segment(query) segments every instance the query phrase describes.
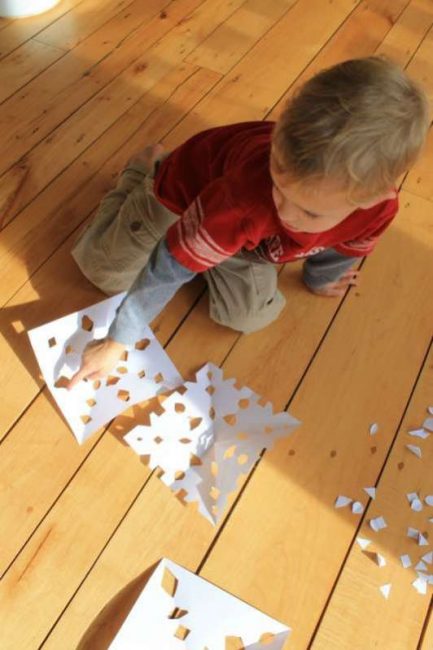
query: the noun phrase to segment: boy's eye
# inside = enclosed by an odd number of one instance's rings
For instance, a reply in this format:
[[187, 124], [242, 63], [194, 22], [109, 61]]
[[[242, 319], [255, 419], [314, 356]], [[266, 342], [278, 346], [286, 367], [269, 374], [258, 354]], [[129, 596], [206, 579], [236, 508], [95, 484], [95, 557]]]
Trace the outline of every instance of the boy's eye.
[[317, 219], [322, 218], [322, 215], [316, 214], [317, 213], [312, 213], [306, 210], [303, 210], [304, 214], [308, 217], [312, 219]]

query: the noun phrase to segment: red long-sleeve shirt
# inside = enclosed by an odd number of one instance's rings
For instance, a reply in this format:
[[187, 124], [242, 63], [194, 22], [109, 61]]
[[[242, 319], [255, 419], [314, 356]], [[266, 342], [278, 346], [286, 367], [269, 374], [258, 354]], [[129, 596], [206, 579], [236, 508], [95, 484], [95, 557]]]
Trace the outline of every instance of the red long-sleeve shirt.
[[261, 258], [272, 263], [280, 263], [310, 256], [330, 247], [347, 256], [366, 256], [372, 251], [379, 236], [391, 222], [398, 209], [398, 198], [384, 201], [368, 209], [357, 209], [338, 225], [322, 233], [293, 232], [284, 227], [279, 217], [272, 198], [272, 181], [269, 170], [270, 146], [273, 122], [246, 122], [210, 129], [197, 134], [173, 151], [162, 164], [155, 180], [154, 188], [157, 199], [181, 218], [167, 231], [167, 243], [169, 251], [178, 262], [194, 272], [202, 272], [242, 250], [253, 251]]

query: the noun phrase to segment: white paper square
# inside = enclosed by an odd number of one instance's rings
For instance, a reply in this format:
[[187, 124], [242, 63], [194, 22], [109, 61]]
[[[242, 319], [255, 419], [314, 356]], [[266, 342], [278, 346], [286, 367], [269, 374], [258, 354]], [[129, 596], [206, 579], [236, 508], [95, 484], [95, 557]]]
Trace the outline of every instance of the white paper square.
[[147, 456], [148, 467], [163, 469], [161, 480], [176, 493], [180, 493], [185, 501], [198, 501], [200, 512], [214, 524], [221, 518], [229, 495], [237, 490], [240, 477], [249, 473], [263, 449], [270, 448], [278, 438], [287, 436], [300, 423], [287, 413], [274, 414], [270, 402], [263, 406], [259, 402], [260, 397], [247, 387], [239, 389], [234, 386], [235, 379], [224, 380], [222, 370], [212, 364], [207, 364], [197, 373], [195, 382], [185, 382], [185, 393], [175, 392], [163, 403], [163, 415], [150, 414], [150, 426], [137, 426], [123, 438], [140, 456]]
[[[158, 565], [108, 650], [204, 650], [226, 650], [226, 637], [235, 637], [241, 639], [245, 650], [281, 650], [290, 633], [290, 628], [167, 559], [163, 559]], [[170, 595], [162, 586], [164, 573], [167, 569], [175, 581], [176, 586], [174, 595]], [[189, 632], [183, 641], [175, 636], [180, 625]], [[176, 608], [187, 613], [178, 618], [169, 618]], [[259, 642], [265, 638], [269, 638], [266, 644]]]
[[[183, 380], [179, 373], [157, 340], [149, 327], [143, 324], [143, 333], [140, 345], [146, 349], [137, 349], [133, 346], [127, 349], [127, 360], [121, 360], [110, 376], [97, 381], [82, 381], [70, 391], [54, 386], [60, 377], [71, 378], [80, 367], [82, 351], [91, 340], [104, 338], [115, 315], [116, 310], [125, 294], [118, 295], [29, 331], [30, 340], [46, 383], [55, 400], [78, 441], [82, 443], [94, 432], [132, 405], [178, 386]], [[92, 331], [83, 330], [83, 318], [88, 327], [93, 323]]]

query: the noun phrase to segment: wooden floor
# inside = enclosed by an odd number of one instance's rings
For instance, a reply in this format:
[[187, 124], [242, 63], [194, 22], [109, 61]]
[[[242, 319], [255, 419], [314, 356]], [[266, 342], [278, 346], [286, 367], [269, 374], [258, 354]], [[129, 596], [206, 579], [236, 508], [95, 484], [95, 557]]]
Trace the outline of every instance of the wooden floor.
[[[163, 140], [170, 148], [205, 127], [228, 122], [276, 117], [285, 98], [316, 70], [347, 58], [383, 52], [402, 64], [433, 94], [433, 0], [64, 0], [54, 10], [38, 18], [0, 22], [0, 204], [3, 217], [0, 252], [1, 333], [0, 468], [0, 650], [69, 650], [79, 646], [92, 650], [106, 648], [144, 584], [144, 572], [165, 555], [293, 627], [287, 648], [323, 650], [428, 650], [433, 648], [432, 591], [420, 596], [411, 585], [416, 573], [401, 566], [399, 556], [408, 552], [414, 562], [433, 546], [420, 548], [405, 535], [408, 525], [420, 529], [433, 544], [433, 511], [412, 512], [405, 493], [433, 494], [433, 437], [422, 442], [421, 460], [407, 451], [408, 431], [421, 425], [433, 400], [432, 302], [433, 256], [433, 136], [422, 161], [403, 181], [400, 216], [362, 268], [361, 285], [340, 301], [312, 296], [301, 286], [297, 264], [282, 269], [280, 284], [288, 300], [283, 317], [262, 332], [242, 337], [209, 321], [203, 284], [198, 280], [182, 290], [153, 324], [159, 339], [186, 379], [208, 359], [273, 402], [277, 410], [287, 409], [304, 423], [295, 434], [262, 457], [221, 526], [215, 529], [191, 507], [185, 508], [120, 440], [137, 420], [131, 412], [79, 448], [43, 384], [25, 331], [102, 298], [79, 273], [69, 254], [73, 241], [126, 159], [149, 141]], [[333, 506], [336, 495], [347, 495], [367, 505], [363, 517]], [[357, 534], [373, 540], [369, 549], [383, 553], [388, 564], [380, 569], [355, 541]], [[368, 526], [370, 518], [383, 515], [389, 527], [376, 534]], [[362, 487], [378, 485], [377, 500], [369, 502]], [[388, 601], [378, 591], [386, 583], [393, 584]], [[374, 438], [368, 431], [372, 421], [380, 425]]]

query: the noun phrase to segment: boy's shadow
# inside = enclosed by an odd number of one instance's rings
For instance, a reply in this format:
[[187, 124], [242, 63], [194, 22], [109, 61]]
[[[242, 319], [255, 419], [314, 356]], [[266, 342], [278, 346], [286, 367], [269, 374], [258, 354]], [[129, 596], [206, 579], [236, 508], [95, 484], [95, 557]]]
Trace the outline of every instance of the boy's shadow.
[[[32, 279], [32, 288], [28, 292], [33, 296], [35, 292], [39, 296], [31, 300], [6, 305], [0, 312], [0, 331], [3, 335], [2, 348], [3, 372], [8, 373], [7, 381], [2, 382], [6, 393], [19, 394], [26, 371], [41, 389], [44, 385], [37, 361], [30, 344], [28, 331], [45, 323], [63, 316], [75, 310], [81, 309], [107, 297], [82, 277], [72, 258], [67, 254], [63, 264], [58, 267], [51, 282], [47, 284], [46, 277], [36, 277]], [[59, 284], [63, 287], [62, 292], [58, 290]]]

